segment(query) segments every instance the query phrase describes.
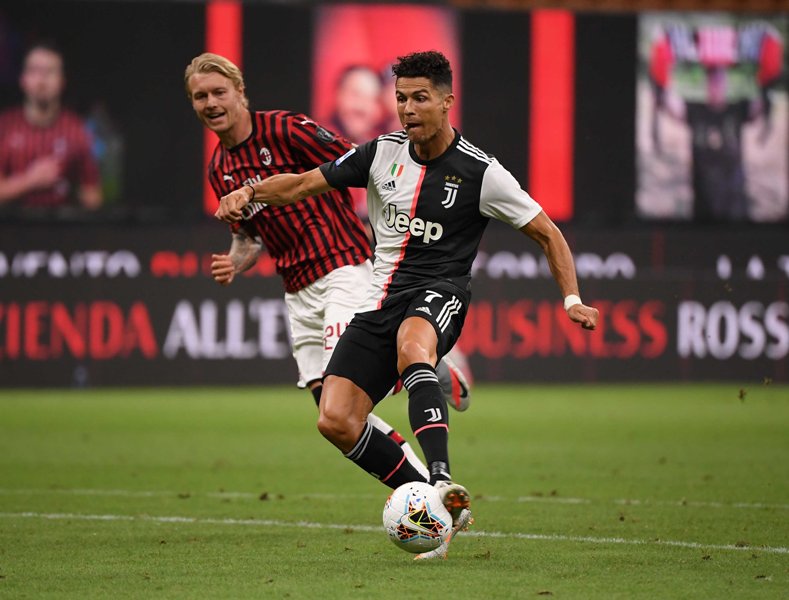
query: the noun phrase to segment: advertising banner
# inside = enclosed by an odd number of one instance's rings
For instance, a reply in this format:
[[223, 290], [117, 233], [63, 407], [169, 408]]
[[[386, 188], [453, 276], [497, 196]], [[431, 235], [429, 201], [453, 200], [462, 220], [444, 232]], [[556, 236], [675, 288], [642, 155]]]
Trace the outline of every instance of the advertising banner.
[[[597, 331], [585, 332], [566, 318], [556, 287], [540, 250], [520, 233], [493, 222], [485, 236], [474, 267], [472, 303], [459, 344], [467, 354], [477, 381], [705, 381], [709, 380], [786, 381], [789, 346], [789, 248], [780, 229], [748, 234], [732, 231], [700, 233], [656, 229], [645, 232], [565, 232], [574, 251], [583, 300], [602, 311]], [[228, 288], [217, 285], [209, 276], [210, 254], [228, 246], [227, 232], [214, 224], [188, 228], [148, 227], [144, 231], [104, 226], [43, 227], [0, 227], [0, 384], [4, 386], [55, 386], [284, 384], [297, 382], [297, 371], [291, 355], [282, 285], [267, 255]]]

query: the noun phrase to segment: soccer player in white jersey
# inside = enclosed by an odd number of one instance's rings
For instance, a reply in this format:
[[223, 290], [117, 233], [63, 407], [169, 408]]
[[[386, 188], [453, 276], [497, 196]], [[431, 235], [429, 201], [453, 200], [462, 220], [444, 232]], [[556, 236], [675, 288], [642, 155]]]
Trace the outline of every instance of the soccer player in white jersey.
[[[334, 189], [366, 186], [370, 220], [376, 239], [373, 282], [377, 310], [357, 313], [340, 339], [326, 371], [318, 428], [323, 435], [359, 466], [391, 487], [424, 478], [408, 464], [399, 446], [367, 423], [366, 417], [400, 376], [409, 394], [409, 419], [430, 471], [429, 482], [437, 487], [454, 520], [452, 535], [470, 523], [470, 495], [464, 487], [451, 481], [448, 445], [448, 417], [434, 367], [460, 336], [470, 297], [470, 271], [481, 237], [490, 218], [496, 218], [518, 229], [541, 246], [563, 298], [567, 317], [587, 330], [596, 328], [598, 310], [581, 302], [571, 251], [559, 229], [499, 162], [474, 146], [450, 125], [448, 113], [454, 102], [451, 66], [443, 55], [432, 50], [399, 57], [393, 68], [397, 106], [403, 130], [381, 136], [346, 153], [343, 157], [301, 174], [281, 174], [223, 196], [216, 217], [231, 223], [243, 218], [242, 211], [250, 201], [281, 206]], [[445, 557], [450, 538], [437, 549], [416, 558]]]

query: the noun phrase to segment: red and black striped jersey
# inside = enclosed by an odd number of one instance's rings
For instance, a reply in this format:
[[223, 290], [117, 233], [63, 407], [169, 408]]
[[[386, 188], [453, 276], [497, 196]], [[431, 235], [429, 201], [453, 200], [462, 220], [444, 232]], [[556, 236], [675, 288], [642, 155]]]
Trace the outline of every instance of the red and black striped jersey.
[[[338, 267], [363, 263], [372, 253], [364, 226], [354, 210], [353, 200], [348, 190], [334, 190], [284, 207], [268, 206], [252, 215], [249, 219], [233, 225], [232, 230], [242, 227], [250, 236], [261, 239], [274, 260], [287, 292], [297, 292]], [[349, 141], [323, 128], [303, 114], [276, 110], [251, 112], [253, 131], [245, 141], [229, 149], [218, 143], [209, 164], [209, 180], [218, 199], [246, 183], [256, 182], [279, 173], [301, 173], [340, 157], [354, 146]]]
[[75, 199], [78, 185], [97, 185], [100, 180], [98, 167], [92, 152], [92, 138], [81, 118], [71, 111], [62, 110], [51, 125], [44, 127], [33, 126], [25, 119], [22, 107], [9, 110], [0, 115], [0, 176], [9, 177], [24, 172], [35, 160], [55, 156], [61, 163], [61, 176], [53, 186], [28, 193], [22, 200], [26, 206], [56, 206], [65, 204]]

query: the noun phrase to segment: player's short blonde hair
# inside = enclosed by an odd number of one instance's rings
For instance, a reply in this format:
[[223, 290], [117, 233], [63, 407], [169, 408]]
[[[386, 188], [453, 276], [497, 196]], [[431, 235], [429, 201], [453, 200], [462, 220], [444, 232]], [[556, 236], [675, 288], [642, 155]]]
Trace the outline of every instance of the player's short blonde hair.
[[242, 72], [233, 62], [223, 56], [211, 53], [203, 53], [193, 59], [186, 69], [184, 75], [185, 88], [189, 99], [191, 100], [191, 91], [189, 85], [189, 80], [192, 75], [200, 73], [203, 74], [215, 72], [229, 79], [237, 90], [241, 92], [244, 106], [248, 107], [248, 99], [245, 93], [245, 86]]

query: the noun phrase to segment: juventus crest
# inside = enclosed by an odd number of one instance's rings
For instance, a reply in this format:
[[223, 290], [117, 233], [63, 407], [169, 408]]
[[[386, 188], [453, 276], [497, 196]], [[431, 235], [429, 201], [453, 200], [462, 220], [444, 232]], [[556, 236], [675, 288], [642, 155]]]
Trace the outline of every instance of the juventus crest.
[[459, 187], [462, 182], [462, 179], [453, 175], [451, 176], [447, 175], [445, 178], [444, 190], [447, 194], [445, 198], [442, 202], [443, 208], [449, 209], [454, 205]]

